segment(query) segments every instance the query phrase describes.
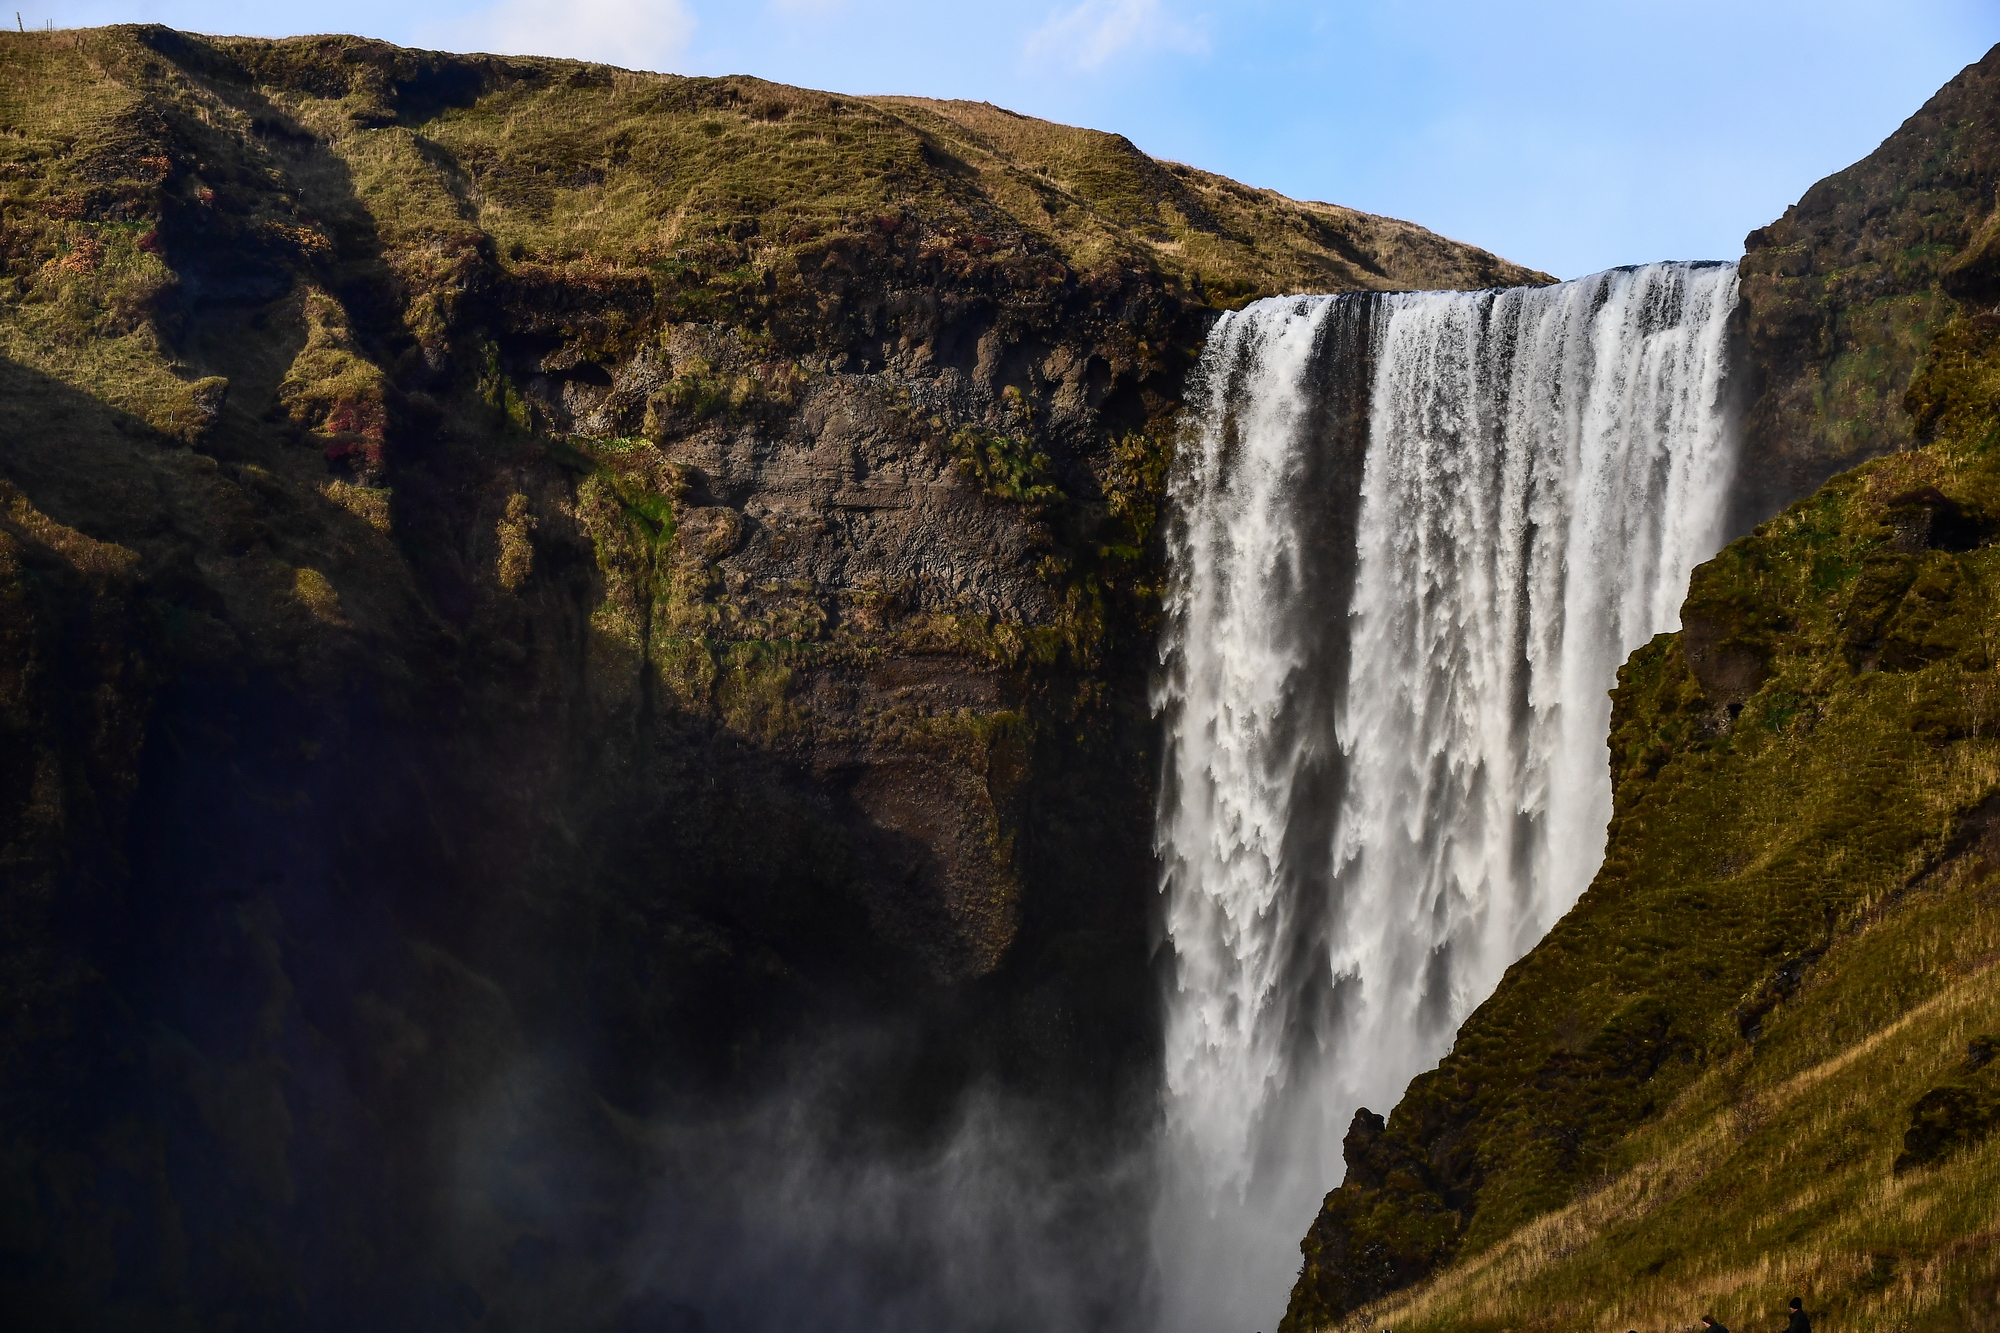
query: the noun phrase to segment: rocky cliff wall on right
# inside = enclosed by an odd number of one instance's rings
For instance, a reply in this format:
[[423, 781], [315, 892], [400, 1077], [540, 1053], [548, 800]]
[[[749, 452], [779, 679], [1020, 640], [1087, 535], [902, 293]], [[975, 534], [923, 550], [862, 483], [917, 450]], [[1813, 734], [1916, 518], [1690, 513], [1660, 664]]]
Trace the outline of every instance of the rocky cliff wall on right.
[[1994, 207], [2000, 165], [2000, 55], [1991, 52], [1957, 76], [1866, 159], [1818, 183], [1780, 219], [1746, 237], [1737, 333], [1746, 368], [1743, 466], [1734, 516], [1740, 533], [1811, 492], [1836, 472], [1916, 443], [1916, 423], [1903, 398], [1933, 335], [1962, 307], [1990, 306], [2000, 298], [2000, 214]]
[[1739, 330], [1747, 374], [1739, 540], [1694, 574], [1680, 632], [1655, 638], [1620, 673], [1609, 745], [1615, 804], [1602, 868], [1586, 895], [1466, 1022], [1439, 1068], [1415, 1079], [1389, 1116], [1358, 1110], [1345, 1144], [1347, 1173], [1311, 1225], [1283, 1330], [1511, 1331], [1688, 1326], [1707, 1313], [1731, 1327], [1775, 1326], [1798, 1295], [1819, 1329], [2000, 1330], [2000, 769], [2000, 47], [1958, 77], [1877, 151], [1748, 239]]

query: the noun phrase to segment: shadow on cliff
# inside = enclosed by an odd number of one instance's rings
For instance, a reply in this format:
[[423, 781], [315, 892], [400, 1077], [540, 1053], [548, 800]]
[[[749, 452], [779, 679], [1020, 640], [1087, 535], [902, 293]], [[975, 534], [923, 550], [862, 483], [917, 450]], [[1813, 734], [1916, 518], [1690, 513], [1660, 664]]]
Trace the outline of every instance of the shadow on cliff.
[[[1144, 974], [1146, 810], [1099, 750], [1057, 737], [1041, 752], [1019, 852], [1020, 930], [1005, 962], [973, 981], [943, 979], [869, 912], [887, 866], [912, 885], [940, 876], [933, 847], [870, 816], [837, 781], [663, 700], [643, 653], [592, 623], [606, 580], [573, 504], [579, 479], [542, 444], [456, 416], [451, 365], [425, 362], [404, 323], [374, 223], [341, 159], [227, 61], [161, 29], [145, 39], [248, 121], [248, 161], [284, 168], [328, 227], [335, 253], [305, 258], [184, 201], [164, 203], [159, 237], [180, 284], [159, 321], [188, 365], [230, 381], [227, 405], [195, 450], [45, 374], [0, 360], [5, 622], [0, 625], [0, 1000], [0, 1302], [51, 1329], [182, 1325], [301, 1329], [1106, 1327], [1129, 1315], [1143, 1187], [1123, 1148], [1145, 1125], [1153, 1044]], [[296, 305], [307, 280], [336, 296], [365, 352], [390, 373], [381, 471], [337, 473], [279, 396], [307, 334]], [[515, 590], [494, 586], [494, 520], [515, 495], [534, 497], [534, 576]], [[467, 277], [468, 327], [491, 301], [484, 268]], [[385, 103], [467, 95], [417, 78]], [[191, 156], [219, 146], [189, 122]]]
[[[1007, 1087], [1009, 1043], [1033, 1047], [1075, 986], [1031, 973], [952, 991], [871, 936], [854, 871], [893, 831], [861, 830], [775, 757], [668, 711], [641, 719], [595, 673], [636, 680], [641, 664], [590, 631], [587, 540], [552, 529], [544, 597], [511, 620], [440, 614], [410, 562], [467, 542], [475, 509], [437, 500], [433, 532], [384, 533], [326, 497], [317, 454], [246, 431], [218, 444], [222, 464], [36, 371], [0, 362], [0, 467], [7, 484], [0, 837], [8, 856], [0, 966], [9, 1016], [0, 1055], [0, 1299], [50, 1329], [194, 1323], [303, 1329], [1109, 1327], [1132, 1312], [1133, 1235], [1146, 1181], [1043, 1087]], [[441, 448], [396, 479], [412, 500], [478, 492], [466, 453]], [[1090, 1048], [1054, 1067], [1111, 1073]], [[1033, 972], [1064, 939], [1060, 911]]]

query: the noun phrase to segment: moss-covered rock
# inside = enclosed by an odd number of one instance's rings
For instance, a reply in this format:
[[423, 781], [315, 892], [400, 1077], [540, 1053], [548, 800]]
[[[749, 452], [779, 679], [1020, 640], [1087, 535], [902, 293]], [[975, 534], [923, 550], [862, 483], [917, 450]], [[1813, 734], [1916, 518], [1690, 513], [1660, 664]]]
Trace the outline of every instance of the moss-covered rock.
[[1954, 1080], [1926, 1092], [1911, 1109], [1909, 1128], [1905, 1131], [1902, 1153], [1897, 1157], [1894, 1170], [1899, 1173], [1931, 1164], [1960, 1149], [1976, 1145], [2000, 1125], [2000, 1080], [1987, 1071], [1992, 1065], [2000, 1040], [1990, 1036], [1975, 1037], [1968, 1045], [1966, 1056]]
[[1955, 78], [1865, 160], [1820, 182], [1780, 219], [1746, 237], [1736, 331], [1746, 353], [1744, 479], [1737, 492], [1736, 517], [1739, 532], [1817, 487], [1831, 475], [1879, 454], [1912, 447], [1920, 427], [1904, 395], [1935, 334], [1958, 310], [1975, 311], [2000, 297], [1985, 286], [1996, 242], [1995, 188], [2000, 179], [2000, 54], [1990, 52]]

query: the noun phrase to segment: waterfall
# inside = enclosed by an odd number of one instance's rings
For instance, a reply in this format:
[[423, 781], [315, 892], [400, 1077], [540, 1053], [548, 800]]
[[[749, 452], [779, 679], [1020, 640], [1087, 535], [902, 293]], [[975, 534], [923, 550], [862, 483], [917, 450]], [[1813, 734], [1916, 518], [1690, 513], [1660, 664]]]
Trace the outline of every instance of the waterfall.
[[1170, 1324], [1181, 1329], [1269, 1329], [1297, 1270], [1297, 1240], [1340, 1173], [1339, 1140], [1357, 1105], [1387, 1112], [1411, 1077], [1441, 1058], [1460, 1022], [1586, 888], [1601, 858], [1610, 808], [1607, 692], [1628, 652], [1677, 623], [1691, 568], [1718, 550], [1734, 452], [1724, 404], [1725, 328], [1737, 288], [1732, 265], [1659, 263], [1538, 289], [1267, 299], [1217, 322], [1192, 387], [1193, 420], [1176, 465], [1159, 707], [1168, 739], [1157, 838], [1174, 972], [1166, 1020], [1166, 1176], [1154, 1230]]

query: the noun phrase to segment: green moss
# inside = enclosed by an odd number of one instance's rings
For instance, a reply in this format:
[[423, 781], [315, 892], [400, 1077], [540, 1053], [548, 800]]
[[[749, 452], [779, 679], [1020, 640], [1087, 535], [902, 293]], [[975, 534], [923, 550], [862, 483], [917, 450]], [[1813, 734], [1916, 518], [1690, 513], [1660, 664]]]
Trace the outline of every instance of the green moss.
[[802, 709], [790, 697], [794, 676], [783, 645], [760, 642], [737, 642], [722, 647], [714, 680], [714, 697], [722, 722], [730, 729], [770, 745], [804, 728], [807, 723]]
[[1049, 459], [1024, 438], [969, 424], [952, 433], [950, 444], [962, 470], [976, 478], [987, 493], [997, 498], [1022, 503], [1042, 502], [1059, 498], [1061, 493], [1048, 475]]
[[655, 635], [649, 645], [649, 663], [656, 672], [668, 702], [673, 706], [691, 714], [705, 715], [713, 705], [718, 670], [715, 658], [706, 640], [668, 635]]
[[477, 391], [482, 401], [496, 413], [500, 421], [524, 432], [533, 429], [534, 424], [532, 412], [524, 396], [502, 366], [497, 346], [489, 341], [483, 341], [480, 349], [482, 358], [476, 381]]
[[666, 436], [691, 424], [698, 425], [722, 413], [735, 420], [750, 416], [777, 417], [794, 406], [797, 390], [807, 377], [793, 362], [760, 366], [753, 373], [734, 374], [722, 372], [707, 358], [693, 357], [677, 368], [677, 375], [651, 397], [647, 407], [647, 431], [652, 436]]
[[496, 564], [496, 578], [502, 588], [509, 592], [517, 592], [532, 571], [533, 551], [531, 537], [535, 524], [527, 497], [517, 493], [508, 498], [504, 514], [496, 529], [499, 548]]
[[[1950, 309], [1950, 303], [1931, 293], [1884, 299], [1838, 312], [1846, 349], [1828, 363], [1814, 404], [1830, 459], [1855, 460], [1894, 449], [1908, 438], [1909, 426], [1902, 402], [1911, 367], [1922, 358], [1926, 345]], [[1934, 262], [1925, 271], [1936, 271]]]

